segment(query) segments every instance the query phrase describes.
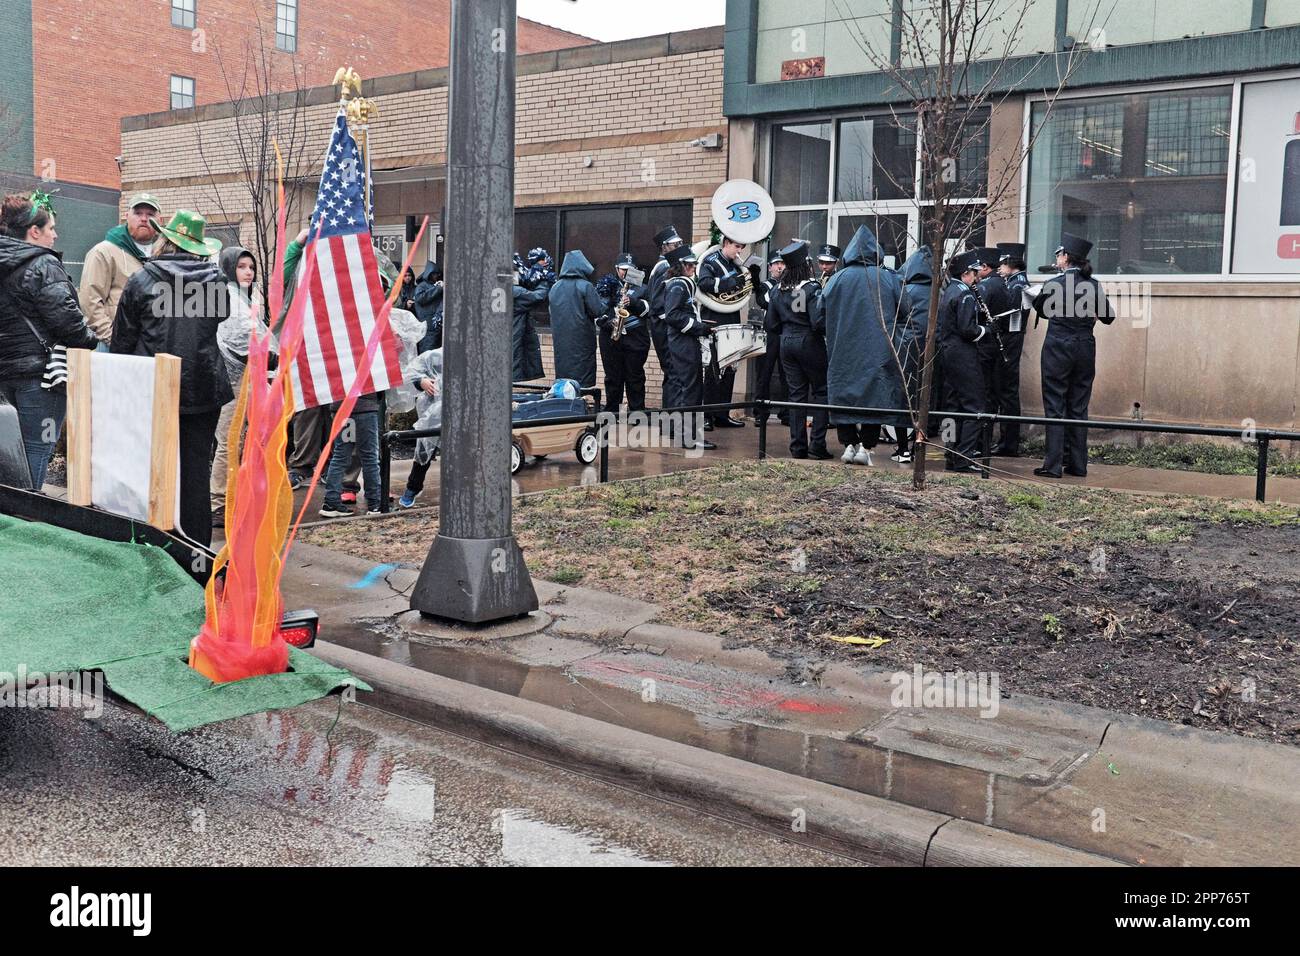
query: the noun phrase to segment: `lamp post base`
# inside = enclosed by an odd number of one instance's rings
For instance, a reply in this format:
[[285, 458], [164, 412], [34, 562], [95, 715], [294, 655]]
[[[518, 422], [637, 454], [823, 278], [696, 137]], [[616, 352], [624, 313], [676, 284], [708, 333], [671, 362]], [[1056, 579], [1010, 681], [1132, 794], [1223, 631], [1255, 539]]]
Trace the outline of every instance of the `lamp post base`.
[[450, 537], [439, 533], [435, 539], [418, 578], [411, 597], [411, 608], [424, 614], [460, 622], [476, 624], [517, 617], [538, 610], [539, 603], [520, 548], [513, 536], [491, 539], [470, 539]]

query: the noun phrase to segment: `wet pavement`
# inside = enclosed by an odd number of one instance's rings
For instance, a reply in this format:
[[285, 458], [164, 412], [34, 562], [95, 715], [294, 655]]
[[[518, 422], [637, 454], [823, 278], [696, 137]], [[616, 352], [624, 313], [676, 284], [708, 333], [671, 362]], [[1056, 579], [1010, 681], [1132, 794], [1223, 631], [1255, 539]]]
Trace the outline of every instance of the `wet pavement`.
[[0, 865], [306, 864], [655, 866], [676, 865], [838, 865], [852, 862], [771, 834], [733, 824], [407, 721], [358, 704], [333, 698], [289, 711], [249, 716], [181, 735], [110, 701], [99, 719], [84, 719], [72, 710], [0, 710], [0, 830], [6, 833]]
[[[1255, 476], [1221, 475], [1117, 465], [1091, 464], [1087, 478], [1042, 479], [1032, 474], [1040, 458], [992, 458], [990, 479], [1056, 485], [1081, 485], [1133, 492], [1189, 494], [1253, 500], [1255, 492]], [[715, 450], [698, 452], [663, 446], [628, 447], [641, 436], [625, 431], [609, 452], [609, 480], [619, 480], [654, 476], [713, 466], [724, 461], [757, 460], [758, 429], [752, 419], [745, 419], [745, 427], [716, 429], [704, 435], [719, 447]], [[516, 495], [599, 483], [598, 465], [582, 466], [574, 453], [568, 452], [541, 459], [530, 459], [512, 479]], [[1267, 500], [1300, 504], [1300, 479], [1270, 477], [1267, 483]], [[788, 428], [772, 418], [767, 427], [767, 453], [772, 458], [788, 458]], [[875, 451], [872, 469], [911, 473], [912, 465], [894, 463], [888, 458], [894, 449], [892, 443], [882, 442]], [[390, 490], [395, 500], [403, 492], [411, 461], [395, 458], [392, 462]], [[438, 506], [438, 467], [428, 472], [425, 488], [417, 500], [417, 507]], [[836, 458], [825, 462], [809, 462], [810, 467], [865, 467], [844, 465], [837, 459], [843, 449], [831, 434], [829, 445]], [[317, 488], [303, 524], [324, 521], [317, 515], [323, 500], [323, 489]], [[943, 474], [942, 452], [931, 448], [928, 469], [931, 474]], [[297, 493], [297, 506], [301, 508], [303, 492]]]

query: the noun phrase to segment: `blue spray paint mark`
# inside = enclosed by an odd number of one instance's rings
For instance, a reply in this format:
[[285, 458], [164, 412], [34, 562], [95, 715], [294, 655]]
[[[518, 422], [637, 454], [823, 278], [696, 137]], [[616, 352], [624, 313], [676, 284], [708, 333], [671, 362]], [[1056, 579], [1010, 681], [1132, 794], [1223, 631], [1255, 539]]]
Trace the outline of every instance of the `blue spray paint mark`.
[[398, 564], [387, 563], [378, 565], [371, 569], [365, 576], [355, 583], [347, 586], [351, 589], [364, 589], [373, 585], [387, 573], [400, 567]]

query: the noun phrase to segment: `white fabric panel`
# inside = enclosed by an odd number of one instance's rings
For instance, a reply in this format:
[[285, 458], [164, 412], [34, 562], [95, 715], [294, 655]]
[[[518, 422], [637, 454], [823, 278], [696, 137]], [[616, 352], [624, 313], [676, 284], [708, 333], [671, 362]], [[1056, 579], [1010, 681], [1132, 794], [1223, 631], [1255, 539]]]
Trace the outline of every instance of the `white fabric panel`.
[[94, 352], [91, 357], [92, 399], [92, 503], [101, 509], [145, 521], [148, 517], [154, 383], [154, 362], [152, 358]]

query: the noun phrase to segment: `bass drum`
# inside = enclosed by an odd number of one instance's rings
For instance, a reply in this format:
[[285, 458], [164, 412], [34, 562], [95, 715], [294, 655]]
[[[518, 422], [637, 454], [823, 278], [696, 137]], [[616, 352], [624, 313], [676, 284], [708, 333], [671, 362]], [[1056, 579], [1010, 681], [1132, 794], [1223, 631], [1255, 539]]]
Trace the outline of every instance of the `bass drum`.
[[716, 345], [719, 368], [727, 368], [747, 359], [759, 356], [766, 352], [766, 332], [752, 325], [718, 325], [713, 332]]

